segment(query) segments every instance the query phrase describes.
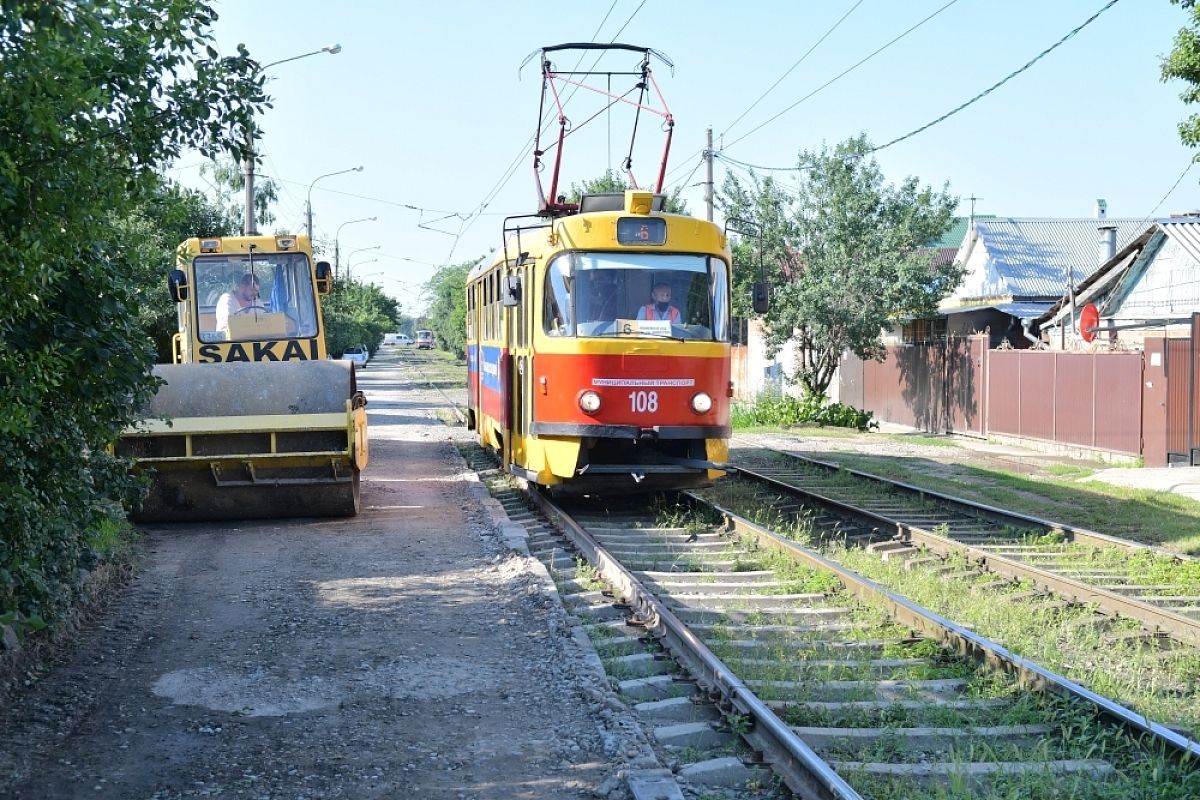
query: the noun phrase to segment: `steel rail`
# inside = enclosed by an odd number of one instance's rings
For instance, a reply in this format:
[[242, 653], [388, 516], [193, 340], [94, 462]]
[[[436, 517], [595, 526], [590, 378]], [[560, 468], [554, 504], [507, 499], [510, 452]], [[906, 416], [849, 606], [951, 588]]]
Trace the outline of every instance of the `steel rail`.
[[1151, 735], [1169, 745], [1183, 756], [1193, 758], [1200, 757], [1200, 743], [1090, 690], [1066, 677], [1044, 668], [969, 630], [915, 603], [795, 542], [786, 539], [718, 504], [688, 491], [687, 495], [723, 514], [734, 531], [749, 535], [762, 544], [779, 549], [814, 568], [834, 573], [850, 593], [865, 600], [883, 603], [895, 619], [979, 661], [1017, 673], [1021, 685], [1034, 690], [1051, 691], [1081, 700], [1130, 729]]
[[1061, 532], [1070, 542], [1118, 547], [1130, 550], [1145, 550], [1180, 561], [1191, 561], [1199, 559], [1158, 546], [1137, 542], [1092, 530], [997, 507], [866, 472], [844, 467], [836, 463], [780, 451], [775, 451], [804, 464], [811, 464], [833, 473], [847, 474], [868, 481], [896, 488], [907, 494], [930, 499], [962, 511], [975, 518], [1004, 525], [1011, 525], [1014, 521], [1044, 528], [1048, 532]]
[[753, 721], [752, 729], [742, 736], [764, 755], [764, 761], [781, 777], [791, 790], [802, 796], [824, 800], [860, 800], [861, 796], [760, 699], [680, 620], [590, 534], [532, 484], [527, 491], [532, 500], [547, 517], [556, 523], [571, 542], [621, 594], [624, 601], [637, 611], [636, 615], [680, 661], [703, 690], [717, 692], [733, 707]]
[[917, 543], [940, 555], [961, 554], [994, 573], [1017, 580], [1025, 579], [1070, 601], [1086, 604], [1095, 604], [1100, 610], [1137, 620], [1154, 632], [1160, 632], [1190, 646], [1200, 646], [1200, 621], [1126, 596], [995, 553], [968, 545], [926, 529], [867, 510], [744, 468], [739, 466], [739, 475], [792, 495], [810, 499], [833, 510], [836, 514], [849, 518], [876, 530], [890, 531], [893, 536], [904, 542]]
[[466, 424], [466, 416], [461, 410], [456, 402], [439, 386], [432, 381], [421, 368], [420, 364], [428, 364], [428, 361], [401, 359], [399, 363], [413, 366], [420, 376], [423, 381], [440, 393], [450, 407], [451, 410], [460, 424]]

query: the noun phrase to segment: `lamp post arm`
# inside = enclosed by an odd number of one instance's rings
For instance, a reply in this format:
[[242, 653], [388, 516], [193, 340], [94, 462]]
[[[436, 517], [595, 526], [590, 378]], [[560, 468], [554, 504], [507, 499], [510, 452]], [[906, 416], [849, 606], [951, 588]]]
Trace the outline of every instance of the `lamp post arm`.
[[[243, 223], [243, 236], [257, 235], [256, 219], [254, 205], [255, 196], [254, 173], [254, 141], [252, 132], [248, 130], [246, 134], [246, 154], [243, 159], [245, 211]], [[339, 54], [342, 48], [340, 44], [332, 44], [311, 52], [306, 53], [268, 63], [257, 68], [256, 73], [261, 75], [266, 70], [277, 65], [323, 53], [334, 55]], [[310, 239], [311, 237], [311, 218], [310, 221]]]
[[307, 192], [306, 205], [307, 209], [306, 218], [306, 230], [311, 242], [312, 234], [312, 212], [311, 197], [312, 189], [318, 181], [324, 178], [351, 172], [360, 172], [364, 169], [362, 165], [356, 167], [337, 171], [320, 175], [311, 182]]

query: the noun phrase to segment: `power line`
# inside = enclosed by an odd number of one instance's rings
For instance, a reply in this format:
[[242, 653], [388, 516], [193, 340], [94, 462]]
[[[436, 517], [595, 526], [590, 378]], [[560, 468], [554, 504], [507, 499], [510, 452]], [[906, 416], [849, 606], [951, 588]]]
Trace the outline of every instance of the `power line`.
[[959, 0], [950, 0], [946, 4], [871, 53], [778, 113], [728, 144], [723, 146], [729, 148], [770, 124], [870, 60], [913, 32], [956, 3]]
[[[468, 231], [475, 221], [511, 180], [522, 160], [526, 157], [535, 137], [530, 136], [501, 178], [485, 196], [475, 211], [468, 215], [455, 239], [445, 263], [449, 263], [459, 239]], [[642, 0], [610, 40], [610, 44], [621, 34], [645, 4], [647, 0]], [[617, 0], [614, 1], [589, 41], [594, 42], [617, 4]], [[564, 106], [575, 95], [576, 87], [564, 102]], [[582, 53], [576, 65], [576, 70], [586, 56]]]
[[766, 171], [793, 172], [798, 171], [803, 171], [812, 168], [808, 166], [778, 167], [771, 167], [753, 164], [738, 160], [728, 156], [721, 151], [714, 152], [714, 157], [729, 163], [735, 164], [745, 168]]
[[1176, 189], [1195, 164], [1195, 160], [1190, 159], [1186, 168], [1178, 177], [1169, 189], [1139, 224], [1139, 228], [1149, 221], [1167, 199]]
[[863, 0], [859, 0], [838, 19], [824, 34], [765, 91], [720, 134], [722, 138], [734, 127], [785, 79], [827, 38], [860, 6]]
[[[433, 214], [442, 214], [448, 217], [457, 216], [463, 217], [480, 212], [466, 212], [451, 210], [427, 208], [404, 202], [391, 200], [350, 192], [322, 187], [318, 187], [313, 191], [336, 194], [402, 208], [409, 210]], [[268, 176], [261, 173], [255, 173], [267, 177], [272, 177], [282, 183], [288, 183], [303, 186], [308, 186], [305, 182], [286, 179], [276, 176]], [[503, 211], [484, 215], [502, 216], [506, 215]]]
[[1111, 0], [1091, 16], [1052, 45], [1044, 50], [1024, 65], [974, 97], [934, 120], [906, 134], [874, 148], [869, 152], [877, 152], [914, 136], [936, 125], [961, 111], [986, 96], [1006, 83], [1013, 78], [1030, 68], [1041, 59], [1073, 37], [1120, 0]]
[[696, 161], [696, 163], [691, 172], [682, 181], [671, 184], [667, 189], [669, 191], [677, 187], [682, 188], [688, 185], [692, 178], [704, 162], [703, 158]]

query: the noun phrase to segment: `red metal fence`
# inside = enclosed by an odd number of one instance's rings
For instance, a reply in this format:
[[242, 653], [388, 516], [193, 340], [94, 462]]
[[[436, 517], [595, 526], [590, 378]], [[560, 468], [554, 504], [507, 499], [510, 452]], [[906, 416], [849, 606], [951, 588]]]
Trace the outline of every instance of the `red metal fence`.
[[1127, 454], [1142, 453], [1142, 353], [1076, 353], [1024, 350], [987, 350], [985, 336], [973, 336], [936, 344], [889, 347], [884, 362], [864, 362], [851, 356], [843, 359], [840, 383], [842, 400], [873, 412], [878, 419], [933, 432], [950, 432], [984, 436], [995, 433]]
[[946, 343], [889, 347], [884, 362], [864, 361], [852, 355], [844, 356], [839, 369], [839, 397], [842, 402], [872, 411], [877, 419], [933, 432], [955, 432], [985, 436], [983, 405], [984, 372], [987, 355], [985, 336], [953, 337]]
[[1016, 436], [1100, 450], [1136, 455], [1141, 453], [1143, 357], [1141, 353], [1081, 353], [1023, 350], [994, 350], [989, 353], [986, 433]]

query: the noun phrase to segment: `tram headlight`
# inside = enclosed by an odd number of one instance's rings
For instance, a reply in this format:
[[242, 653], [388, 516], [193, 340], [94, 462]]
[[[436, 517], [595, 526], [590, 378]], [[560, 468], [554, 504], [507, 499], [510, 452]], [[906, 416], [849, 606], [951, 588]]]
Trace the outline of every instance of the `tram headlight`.
[[704, 392], [699, 392], [691, 398], [691, 406], [694, 412], [698, 414], [704, 414], [711, 410], [713, 406], [713, 402], [711, 396]]
[[590, 415], [595, 413], [600, 409], [601, 403], [601, 397], [594, 391], [589, 390], [582, 393], [579, 398], [579, 405], [582, 411]]

